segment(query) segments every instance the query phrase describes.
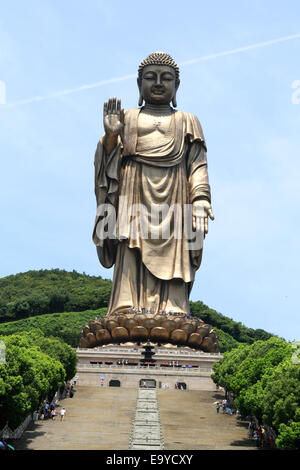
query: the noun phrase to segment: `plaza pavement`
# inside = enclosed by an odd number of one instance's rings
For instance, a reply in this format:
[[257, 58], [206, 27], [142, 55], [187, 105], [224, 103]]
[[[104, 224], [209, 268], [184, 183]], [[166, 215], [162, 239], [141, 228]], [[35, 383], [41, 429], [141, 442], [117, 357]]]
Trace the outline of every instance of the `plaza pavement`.
[[[60, 401], [55, 420], [38, 421], [30, 425], [21, 439], [15, 442], [15, 449], [44, 450], [128, 450], [130, 434], [134, 415], [137, 395], [137, 390], [108, 387], [91, 387], [77, 386], [75, 396]], [[233, 416], [223, 415], [221, 409], [219, 416], [213, 403], [217, 400], [222, 400], [223, 396], [216, 392], [206, 391], [172, 390], [158, 390], [158, 397], [165, 450], [227, 450], [255, 449], [254, 443], [247, 438], [247, 423], [241, 423]], [[64, 421], [60, 421], [59, 410], [63, 405], [66, 409], [66, 416]]]

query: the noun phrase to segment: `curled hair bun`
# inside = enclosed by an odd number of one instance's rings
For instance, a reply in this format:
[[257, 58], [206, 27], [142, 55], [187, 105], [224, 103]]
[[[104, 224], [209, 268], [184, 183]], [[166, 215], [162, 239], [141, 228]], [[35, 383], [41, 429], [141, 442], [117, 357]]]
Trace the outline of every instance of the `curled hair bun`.
[[142, 78], [143, 69], [147, 66], [150, 65], [163, 65], [168, 66], [173, 68], [175, 72], [175, 76], [176, 84], [179, 84], [180, 80], [179, 79], [179, 68], [178, 66], [170, 55], [164, 52], [158, 51], [157, 52], [151, 53], [147, 58], [142, 61], [139, 67], [138, 72], [138, 77], [140, 82]]

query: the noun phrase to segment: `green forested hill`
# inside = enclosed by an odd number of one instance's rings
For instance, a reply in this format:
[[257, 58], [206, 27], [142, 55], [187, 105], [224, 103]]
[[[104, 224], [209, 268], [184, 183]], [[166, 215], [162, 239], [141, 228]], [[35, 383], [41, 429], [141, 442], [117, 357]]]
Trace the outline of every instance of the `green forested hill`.
[[207, 323], [211, 325], [216, 329], [219, 329], [233, 337], [237, 341], [243, 343], [247, 343], [251, 344], [255, 341], [260, 340], [267, 340], [273, 336], [272, 334], [265, 331], [261, 329], [255, 329], [249, 328], [244, 325], [240, 322], [237, 322], [230, 318], [210, 308], [201, 301], [195, 302], [190, 302], [191, 311], [192, 315], [194, 315], [200, 318]]
[[[81, 328], [96, 316], [105, 315], [105, 308], [108, 304], [111, 287], [111, 281], [99, 277], [56, 269], [49, 270], [31, 271], [5, 277], [0, 279], [0, 335], [6, 335], [34, 328], [42, 330], [46, 336], [56, 336], [60, 337], [73, 346], [77, 346]], [[252, 344], [255, 340], [266, 340], [273, 335], [263, 330], [248, 328], [239, 322], [235, 322], [230, 318], [219, 313], [200, 302], [191, 302], [191, 313], [208, 323], [216, 329], [219, 339], [221, 352], [232, 349], [240, 343]]]
[[0, 279], [0, 322], [21, 319], [32, 316], [50, 313], [81, 311], [90, 309], [94, 310], [106, 306], [108, 302], [111, 288], [111, 281], [102, 279], [101, 277], [91, 276], [74, 271], [70, 272], [57, 269], [49, 270], [31, 271], [5, 277]]
[[73, 347], [77, 347], [79, 342], [79, 335], [83, 326], [87, 324], [97, 316], [98, 317], [105, 315], [107, 309], [100, 309], [98, 310], [88, 310], [81, 312], [69, 312], [48, 314], [40, 315], [23, 319], [22, 320], [0, 323], [0, 336], [7, 336], [24, 332], [29, 332], [32, 330], [42, 331], [46, 337], [58, 337]]

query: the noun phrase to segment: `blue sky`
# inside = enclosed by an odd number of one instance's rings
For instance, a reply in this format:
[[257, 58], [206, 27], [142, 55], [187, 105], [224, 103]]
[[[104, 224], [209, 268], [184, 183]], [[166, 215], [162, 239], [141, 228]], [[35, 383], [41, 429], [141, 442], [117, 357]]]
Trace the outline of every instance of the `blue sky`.
[[[209, 171], [215, 218], [206, 241], [202, 265], [197, 275], [190, 299], [203, 301], [211, 307], [250, 327], [265, 329], [289, 340], [300, 340], [299, 303], [299, 183], [300, 177], [299, 144], [300, 107], [292, 86], [300, 77], [299, 55], [300, 37], [225, 55], [221, 53], [300, 33], [300, 5], [298, 1], [202, 1], [154, 0], [149, 3], [100, 0], [75, 1], [41, 0], [17, 1], [1, 2], [0, 27], [0, 104], [0, 150], [1, 154], [0, 193], [1, 233], [0, 276], [36, 269], [62, 268], [112, 278], [112, 270], [106, 270], [99, 264], [91, 237], [96, 208], [93, 184], [93, 159], [97, 142], [103, 131], [102, 108], [104, 100], [113, 95], [120, 97], [124, 108], [137, 107], [138, 96], [135, 77], [117, 81], [111, 79], [135, 75], [140, 61], [153, 51], [163, 50], [171, 54], [178, 63], [215, 54], [212, 58], [181, 66], [181, 84], [178, 94], [178, 108], [196, 114], [202, 124], [208, 147]], [[57, 96], [57, 92], [94, 84], [103, 81], [107, 83]]]

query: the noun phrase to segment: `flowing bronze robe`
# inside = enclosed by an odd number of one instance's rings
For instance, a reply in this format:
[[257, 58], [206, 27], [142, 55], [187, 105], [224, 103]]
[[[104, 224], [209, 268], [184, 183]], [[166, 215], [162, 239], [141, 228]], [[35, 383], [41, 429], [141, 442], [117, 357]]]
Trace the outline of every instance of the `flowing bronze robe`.
[[[189, 313], [189, 296], [196, 271], [200, 266], [202, 255], [202, 247], [191, 250], [184, 225], [185, 207], [196, 199], [211, 199], [207, 170], [206, 147], [201, 126], [197, 118], [191, 114], [174, 110], [171, 119], [172, 126], [167, 144], [161, 145], [149, 136], [153, 146], [147, 145], [150, 140], [141, 138], [141, 109], [126, 110], [124, 135], [110, 155], [106, 155], [103, 145], [103, 136], [98, 144], [95, 156], [95, 191], [98, 209], [104, 204], [110, 204], [116, 209], [116, 235], [114, 239], [104, 237], [103, 212], [97, 211], [92, 241], [96, 244], [99, 260], [104, 267], [109, 268], [115, 264], [112, 291], [107, 315], [117, 312], [126, 312], [131, 307], [155, 311], [162, 310]], [[160, 236], [146, 236], [134, 225], [128, 211], [142, 205], [150, 233], [169, 227], [170, 232], [167, 238]], [[151, 207], [163, 204], [171, 209], [160, 220], [151, 218]], [[182, 219], [175, 217], [173, 207], [181, 208]]]

